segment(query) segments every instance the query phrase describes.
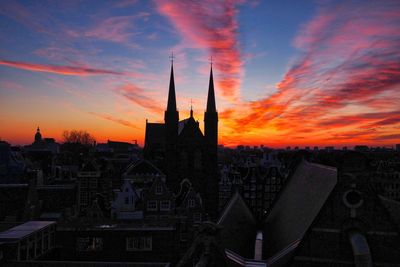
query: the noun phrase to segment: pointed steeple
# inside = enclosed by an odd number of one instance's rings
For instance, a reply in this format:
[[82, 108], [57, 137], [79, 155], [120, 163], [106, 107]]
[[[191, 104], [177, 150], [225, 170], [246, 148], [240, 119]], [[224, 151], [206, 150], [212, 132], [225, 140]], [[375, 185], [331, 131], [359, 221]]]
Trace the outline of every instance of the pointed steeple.
[[174, 78], [173, 65], [173, 61], [171, 61], [171, 69], [170, 80], [168, 98], [167, 111], [175, 111], [177, 110], [176, 101], [175, 89]]
[[211, 69], [210, 73], [209, 86], [208, 92], [207, 105], [206, 112], [216, 112], [215, 96], [213, 79], [212, 63], [211, 65]]

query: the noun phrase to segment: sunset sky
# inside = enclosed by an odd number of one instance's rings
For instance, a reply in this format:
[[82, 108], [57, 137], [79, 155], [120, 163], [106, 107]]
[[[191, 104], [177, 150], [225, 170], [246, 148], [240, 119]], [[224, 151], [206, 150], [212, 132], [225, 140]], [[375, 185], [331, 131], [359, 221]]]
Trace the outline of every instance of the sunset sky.
[[400, 0], [358, 1], [273, 1], [239, 0], [213, 1], [209, 0], [143, 1], [138, 0], [108, 1], [61, 0], [25, 1], [1, 0], [0, 6], [0, 138], [13, 144], [27, 144], [32, 142], [37, 125], [41, 128], [43, 137], [53, 137], [61, 142], [62, 131], [72, 129], [85, 130], [93, 134], [99, 142], [114, 140], [144, 143], [145, 119], [151, 122], [162, 122], [168, 90], [171, 50], [175, 57], [174, 63], [177, 100], [181, 120], [188, 116], [192, 98], [195, 116], [202, 124], [207, 95], [210, 61], [212, 55], [219, 119], [219, 142], [227, 146], [263, 144], [270, 147], [301, 146], [351, 146], [357, 144], [389, 146], [400, 142]]

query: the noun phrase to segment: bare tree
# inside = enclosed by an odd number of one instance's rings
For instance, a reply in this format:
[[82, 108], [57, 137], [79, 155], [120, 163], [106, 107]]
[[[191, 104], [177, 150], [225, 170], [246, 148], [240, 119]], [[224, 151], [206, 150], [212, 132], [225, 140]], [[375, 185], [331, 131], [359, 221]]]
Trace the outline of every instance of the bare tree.
[[70, 130], [72, 131], [65, 130], [62, 135], [65, 143], [79, 143], [85, 145], [93, 145], [96, 140], [95, 139], [91, 134], [83, 130]]

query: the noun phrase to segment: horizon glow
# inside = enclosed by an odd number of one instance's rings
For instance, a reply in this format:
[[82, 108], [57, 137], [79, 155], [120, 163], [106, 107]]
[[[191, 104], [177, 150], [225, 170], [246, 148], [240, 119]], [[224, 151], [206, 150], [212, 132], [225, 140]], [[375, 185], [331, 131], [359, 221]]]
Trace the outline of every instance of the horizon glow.
[[36, 128], [40, 126], [43, 137], [52, 137], [59, 141], [64, 130], [86, 130], [100, 142], [108, 140], [144, 143], [145, 121], [162, 122], [167, 101], [171, 51], [175, 55], [174, 66], [177, 102], [181, 120], [188, 117], [192, 98], [195, 117], [202, 127], [207, 94], [211, 55], [213, 59], [214, 79], [219, 117], [219, 143], [227, 146], [246, 145], [264, 145], [270, 147], [303, 146], [353, 146], [359, 144], [374, 146], [391, 146], [400, 143], [400, 18], [400, 2], [395, 0], [371, 1], [258, 1], [254, 0], [196, 1], [145, 1], [133, 0], [111, 1], [1, 1], [0, 6], [0, 113], [0, 139], [16, 145], [32, 143]]

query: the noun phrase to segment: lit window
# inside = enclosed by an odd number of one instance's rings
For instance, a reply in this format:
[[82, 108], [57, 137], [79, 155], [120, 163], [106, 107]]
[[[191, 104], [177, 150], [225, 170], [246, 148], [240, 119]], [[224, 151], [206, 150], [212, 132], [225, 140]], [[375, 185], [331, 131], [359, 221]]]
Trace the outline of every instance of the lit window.
[[126, 250], [129, 251], [151, 251], [152, 249], [152, 237], [150, 236], [142, 236], [140, 237], [127, 237], [126, 240]]
[[147, 210], [152, 211], [156, 211], [157, 209], [157, 201], [150, 201], [148, 202], [147, 203]]
[[165, 211], [169, 211], [170, 209], [170, 201], [168, 200], [164, 200], [160, 202], [160, 210]]

